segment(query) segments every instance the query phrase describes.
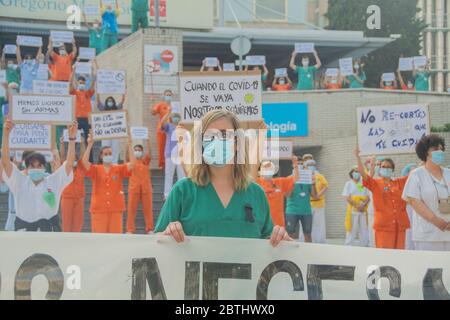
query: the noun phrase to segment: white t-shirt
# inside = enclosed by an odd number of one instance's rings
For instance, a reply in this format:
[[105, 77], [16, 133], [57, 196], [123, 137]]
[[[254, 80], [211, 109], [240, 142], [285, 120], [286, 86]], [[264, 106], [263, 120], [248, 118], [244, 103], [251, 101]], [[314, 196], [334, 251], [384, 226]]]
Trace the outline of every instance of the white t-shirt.
[[[13, 163], [11, 177], [8, 178], [5, 171], [3, 171], [3, 179], [10, 189], [14, 196], [14, 200], [16, 209], [16, 216], [25, 222], [32, 223], [42, 219], [49, 219], [58, 214], [59, 207], [62, 191], [73, 181], [73, 171], [68, 175], [66, 174], [65, 163], [52, 174], [46, 177], [37, 185], [34, 184], [30, 177], [21, 172]], [[52, 208], [44, 199], [44, 194], [49, 191], [54, 192], [55, 200], [56, 205]]]
[[[347, 198], [350, 196], [369, 196], [369, 191], [364, 187], [360, 189], [354, 181], [355, 180], [349, 180], [345, 185], [342, 194], [343, 197]], [[357, 212], [356, 208], [353, 208], [353, 212]]]
[[[439, 212], [438, 203], [438, 198], [437, 191], [439, 194], [439, 198], [444, 199], [450, 196], [449, 194], [450, 186], [450, 170], [443, 167], [443, 172], [444, 180], [439, 181], [432, 176], [425, 167], [421, 167], [412, 171], [405, 186], [402, 197], [405, 201], [410, 198], [421, 200], [426, 204], [428, 208], [434, 212], [438, 216], [448, 222], [450, 222], [450, 215], [445, 215]], [[435, 242], [450, 241], [450, 231], [441, 231], [435, 226], [424, 219], [413, 210], [412, 232], [414, 241], [426, 241]]]

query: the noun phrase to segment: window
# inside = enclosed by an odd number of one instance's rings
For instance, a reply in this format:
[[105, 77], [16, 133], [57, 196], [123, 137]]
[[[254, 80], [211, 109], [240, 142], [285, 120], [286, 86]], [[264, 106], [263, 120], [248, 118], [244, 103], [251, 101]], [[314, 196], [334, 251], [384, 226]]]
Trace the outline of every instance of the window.
[[254, 0], [255, 15], [257, 19], [270, 20], [274, 20], [287, 21], [287, 0]]

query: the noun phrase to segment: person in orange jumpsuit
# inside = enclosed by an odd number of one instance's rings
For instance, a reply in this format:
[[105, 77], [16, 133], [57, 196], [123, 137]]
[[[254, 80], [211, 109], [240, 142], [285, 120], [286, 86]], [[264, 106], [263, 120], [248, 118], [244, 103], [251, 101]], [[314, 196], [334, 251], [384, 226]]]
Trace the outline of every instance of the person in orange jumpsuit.
[[[275, 178], [274, 177], [276, 170], [274, 163], [270, 161], [265, 161], [261, 164], [260, 175], [256, 182], [262, 187], [266, 194], [269, 204], [271, 217], [274, 225], [285, 227], [285, 214], [284, 199], [294, 188], [295, 181], [299, 180], [295, 176]], [[298, 166], [298, 159], [294, 156], [292, 160], [293, 167]], [[294, 172], [298, 172], [295, 169]]]
[[49, 54], [52, 59], [54, 66], [52, 70], [52, 75], [51, 80], [56, 81], [62, 81], [67, 82], [71, 80], [72, 74], [72, 65], [77, 55], [77, 49], [76, 45], [75, 38], [73, 39], [72, 46], [73, 48], [70, 54], [67, 51], [65, 44], [61, 44], [59, 47], [58, 53], [54, 52], [53, 42], [50, 36], [48, 47]]
[[379, 174], [381, 178], [375, 179], [368, 175], [362, 162], [360, 156], [360, 152], [358, 148], [354, 151], [358, 161], [358, 169], [363, 179], [363, 185], [372, 192], [374, 207], [374, 219], [375, 243], [377, 248], [390, 249], [405, 249], [406, 230], [410, 228], [410, 223], [406, 209], [406, 203], [402, 198], [403, 191], [408, 177], [404, 177], [396, 179], [392, 179], [392, 175], [395, 168], [395, 164], [391, 159], [385, 158], [381, 163]]
[[[61, 201], [62, 231], [65, 232], [81, 232], [84, 224], [84, 208], [85, 196], [86, 194], [84, 180], [86, 173], [86, 171], [81, 162], [79, 155], [76, 155], [76, 160], [74, 164], [74, 178], [72, 183], [66, 187], [62, 194]], [[60, 159], [62, 164], [66, 159], [64, 141], [64, 137], [61, 137], [60, 144]], [[80, 154], [84, 154], [85, 148], [84, 139], [81, 139], [80, 148]]]
[[154, 229], [152, 206], [152, 189], [150, 173], [150, 163], [151, 159], [150, 150], [150, 139], [147, 140], [147, 148], [148, 152], [144, 155], [144, 147], [141, 145], [134, 145], [134, 153], [136, 160], [129, 182], [128, 197], [127, 233], [136, 233], [135, 220], [139, 202], [141, 200], [145, 224], [145, 232], [149, 233]]
[[165, 90], [163, 97], [163, 101], [161, 101], [156, 104], [151, 108], [151, 112], [153, 116], [159, 115], [159, 120], [157, 128], [158, 157], [158, 165], [162, 170], [165, 166], [165, 152], [166, 136], [165, 132], [161, 128], [161, 121], [170, 111], [170, 104], [172, 100], [173, 94], [171, 90]]
[[99, 159], [99, 165], [94, 165], [89, 162], [89, 156], [93, 147], [94, 141], [90, 133], [88, 139], [88, 145], [82, 159], [83, 165], [87, 171], [86, 176], [92, 179], [92, 193], [90, 209], [91, 217], [91, 229], [93, 233], [123, 233], [123, 228], [122, 217], [125, 210], [125, 198], [123, 190], [123, 179], [130, 177], [131, 173], [136, 161], [132, 147], [130, 135], [128, 138], [128, 149], [130, 159], [130, 163], [118, 165], [113, 164], [112, 149], [109, 147], [104, 147], [100, 150]]

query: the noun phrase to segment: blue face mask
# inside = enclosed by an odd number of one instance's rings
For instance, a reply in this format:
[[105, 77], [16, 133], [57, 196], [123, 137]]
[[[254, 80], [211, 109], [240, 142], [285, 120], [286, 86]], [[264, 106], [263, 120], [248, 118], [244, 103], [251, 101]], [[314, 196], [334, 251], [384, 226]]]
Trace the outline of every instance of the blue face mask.
[[308, 166], [308, 169], [314, 172], [318, 171], [316, 170], [318, 169], [314, 166]]
[[360, 173], [358, 172], [353, 172], [352, 175], [353, 179], [357, 180], [359, 181], [361, 177]]
[[78, 86], [78, 90], [83, 91], [85, 90], [85, 84], [79, 84]]
[[45, 169], [29, 169], [28, 171], [28, 175], [31, 179], [33, 182], [37, 182], [42, 180], [46, 175]]
[[103, 160], [102, 158], [103, 163], [107, 164], [111, 164], [113, 161], [113, 156], [111, 155], [106, 155], [108, 156], [103, 156]]
[[234, 140], [230, 139], [223, 140], [215, 138], [214, 140], [210, 141], [203, 141], [203, 158], [206, 164], [216, 167], [223, 167], [231, 162], [234, 156], [233, 152]]
[[391, 178], [393, 174], [393, 169], [389, 168], [380, 168], [379, 173], [380, 176], [384, 178]]
[[432, 154], [432, 162], [435, 164], [440, 166], [444, 164], [445, 160], [445, 153], [441, 150], [437, 150], [439, 151], [433, 151]]
[[172, 121], [174, 124], [178, 124], [180, 121], [180, 117], [174, 117], [173, 116]]

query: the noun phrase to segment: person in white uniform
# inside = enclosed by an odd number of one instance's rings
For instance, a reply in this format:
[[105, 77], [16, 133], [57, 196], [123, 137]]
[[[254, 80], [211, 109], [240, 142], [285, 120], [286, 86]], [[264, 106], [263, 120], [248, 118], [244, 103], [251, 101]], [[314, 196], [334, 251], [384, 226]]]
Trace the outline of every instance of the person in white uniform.
[[367, 208], [370, 201], [368, 190], [362, 185], [361, 176], [356, 167], [354, 168], [349, 173], [351, 179], [346, 183], [342, 195], [345, 198], [347, 203], [346, 222], [346, 228], [347, 234], [345, 244], [352, 246], [357, 244], [356, 240], [359, 232], [359, 245], [364, 247], [368, 246], [369, 239], [368, 234]]
[[[408, 250], [414, 250], [414, 243], [412, 235], [412, 228], [411, 228], [406, 231], [405, 249]], [[401, 175], [405, 177], [405, 176], [409, 176], [409, 175], [413, 170], [417, 168], [417, 165], [414, 163], [410, 163], [403, 168], [401, 172]], [[406, 209], [411, 226], [412, 225], [413, 217], [413, 210], [410, 204], [407, 204]]]
[[424, 161], [424, 165], [414, 170], [410, 174], [403, 193], [403, 199], [409, 203], [413, 209], [412, 230], [415, 250], [426, 251], [450, 251], [450, 170], [443, 167], [445, 163], [445, 143], [444, 139], [437, 135], [429, 135], [421, 139], [416, 147], [416, 152], [420, 160]]

